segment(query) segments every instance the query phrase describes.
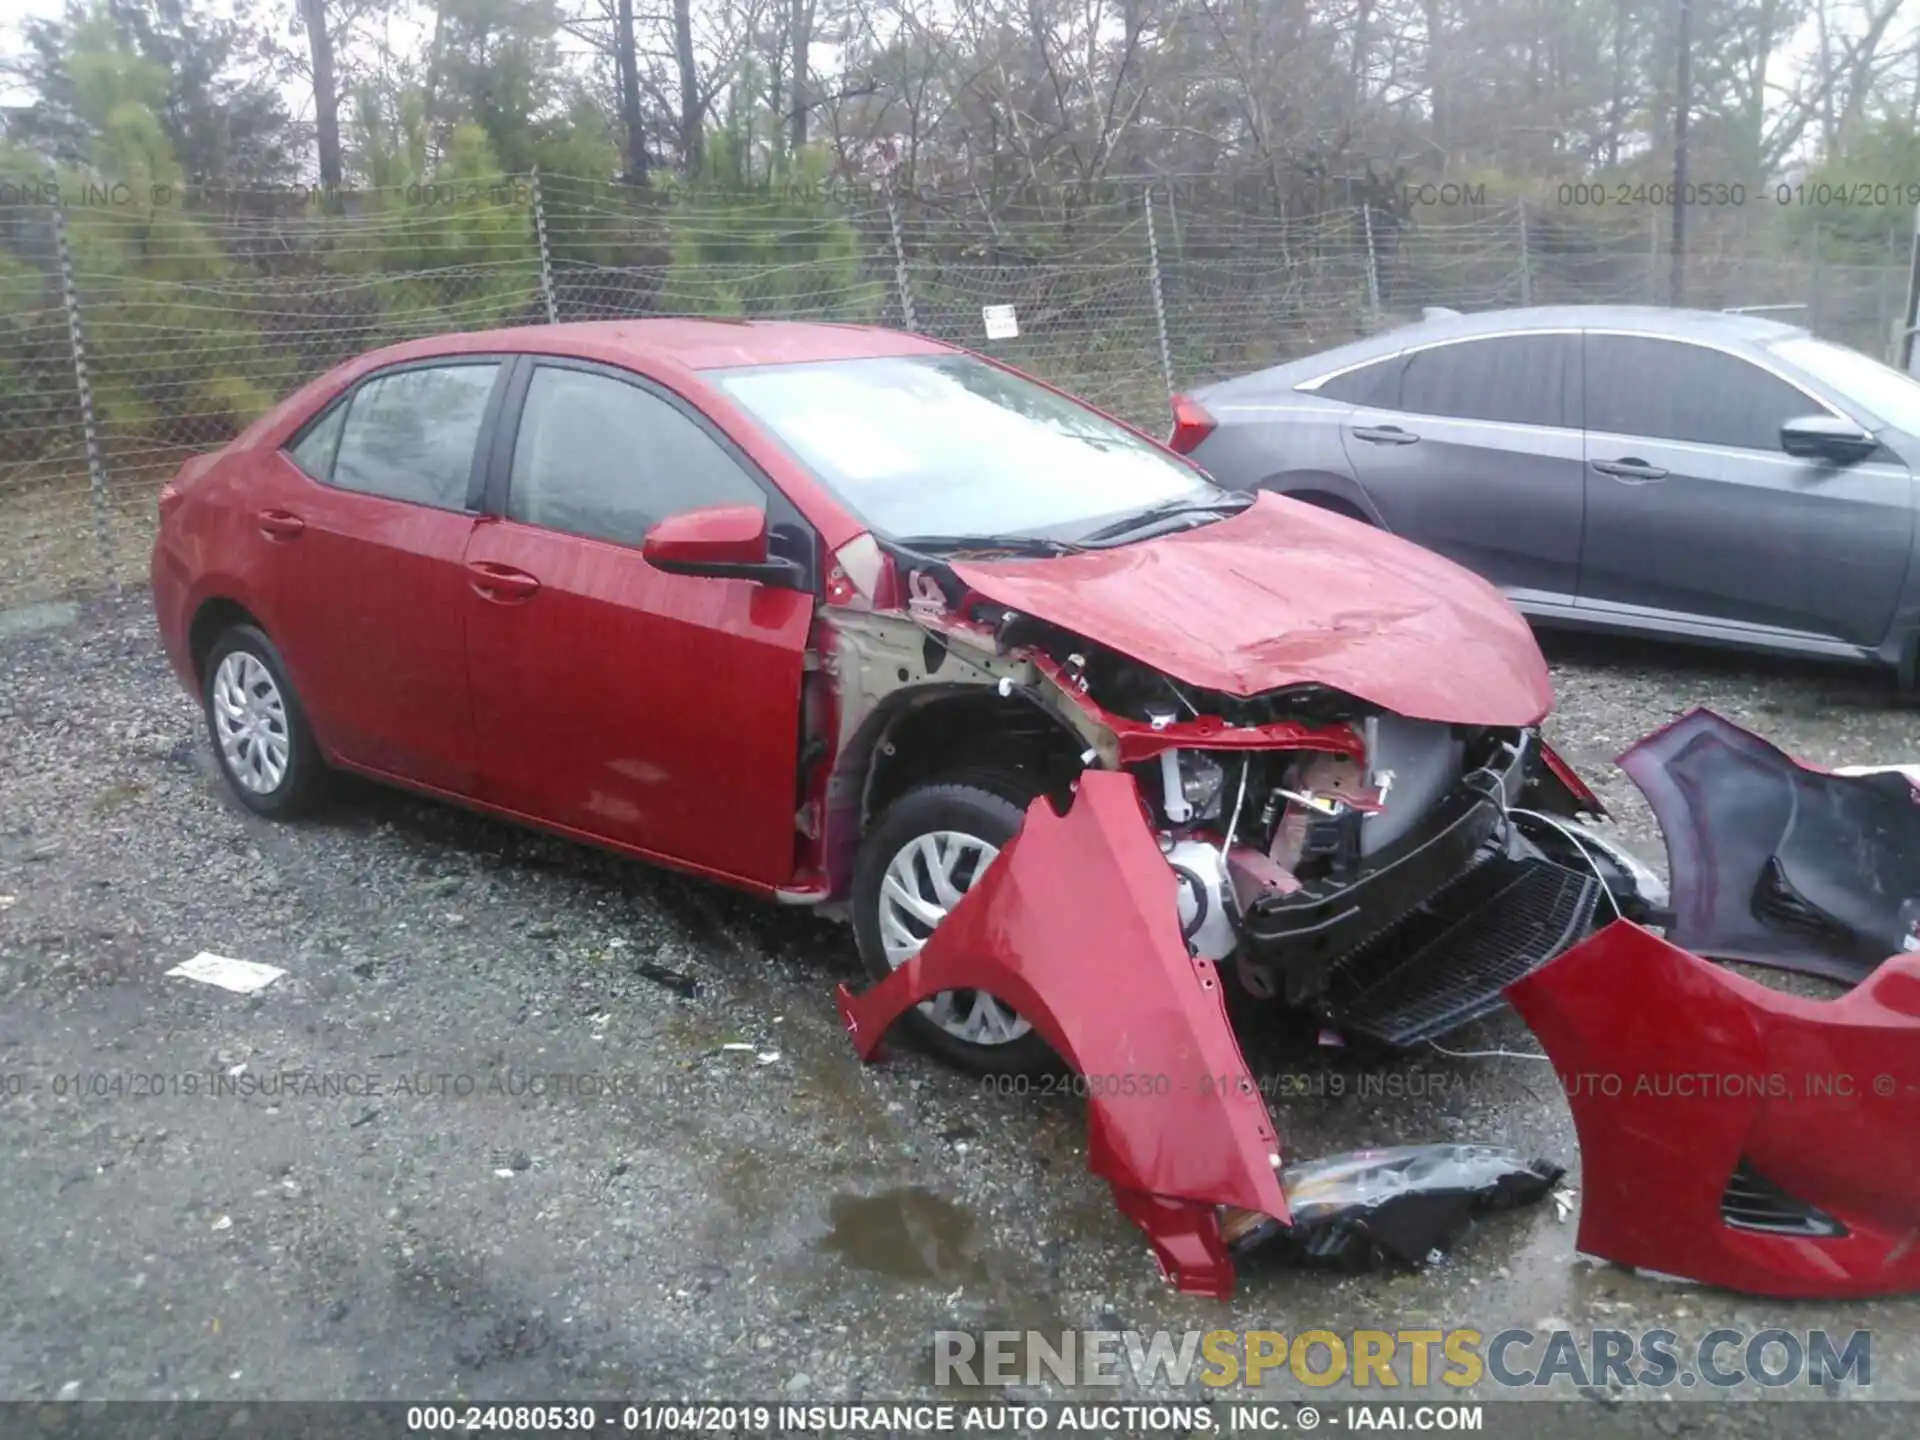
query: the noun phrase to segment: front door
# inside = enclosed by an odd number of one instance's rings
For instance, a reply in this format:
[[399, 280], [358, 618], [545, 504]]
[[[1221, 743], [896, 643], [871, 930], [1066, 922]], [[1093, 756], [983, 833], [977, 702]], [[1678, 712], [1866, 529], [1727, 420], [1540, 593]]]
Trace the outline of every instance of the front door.
[[647, 529], [667, 515], [715, 505], [787, 506], [707, 420], [679, 399], [622, 371], [540, 360], [506, 421], [513, 438], [502, 514], [478, 524], [466, 551], [468, 648], [483, 800], [696, 870], [772, 887], [789, 880], [794, 860], [800, 696], [814, 597], [745, 580], [667, 575], [645, 562], [640, 547]]
[[1791, 382], [1746, 358], [1708, 346], [1658, 338], [1591, 332], [1586, 338], [1586, 529], [1581, 561], [1580, 606], [1626, 618], [1701, 620], [1723, 632], [1748, 627], [1874, 647], [1885, 638], [1907, 568], [1914, 522], [1909, 472], [1892, 457], [1846, 466], [1788, 456], [1780, 446], [1781, 425], [1830, 408]]

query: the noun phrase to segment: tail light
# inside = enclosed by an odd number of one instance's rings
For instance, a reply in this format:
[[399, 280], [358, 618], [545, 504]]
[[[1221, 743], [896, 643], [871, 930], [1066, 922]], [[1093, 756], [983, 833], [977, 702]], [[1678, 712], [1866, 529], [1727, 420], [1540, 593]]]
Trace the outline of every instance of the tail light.
[[1174, 425], [1168, 441], [1169, 447], [1177, 453], [1184, 455], [1191, 454], [1217, 427], [1217, 422], [1196, 400], [1184, 395], [1176, 395], [1172, 403]]

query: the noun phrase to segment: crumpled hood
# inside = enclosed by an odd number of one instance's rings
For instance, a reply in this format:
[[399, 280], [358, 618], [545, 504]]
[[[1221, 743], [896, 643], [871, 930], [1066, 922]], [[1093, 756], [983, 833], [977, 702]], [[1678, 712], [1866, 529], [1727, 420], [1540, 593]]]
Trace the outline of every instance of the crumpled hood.
[[1044, 560], [954, 564], [954, 574], [978, 595], [1065, 628], [1193, 686], [1244, 697], [1306, 682], [1328, 686], [1409, 718], [1446, 723], [1516, 726], [1535, 724], [1552, 708], [1552, 690], [1544, 660], [1526, 623], [1493, 585], [1433, 553], [1363, 524], [1265, 492], [1241, 514], [1197, 529], [1105, 550]]

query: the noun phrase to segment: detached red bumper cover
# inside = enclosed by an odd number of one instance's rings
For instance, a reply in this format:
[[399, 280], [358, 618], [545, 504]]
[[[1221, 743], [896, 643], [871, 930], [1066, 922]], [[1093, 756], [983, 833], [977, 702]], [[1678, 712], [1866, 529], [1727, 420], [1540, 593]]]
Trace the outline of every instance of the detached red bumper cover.
[[871, 1059], [885, 1032], [908, 1008], [948, 989], [985, 989], [1026, 1017], [1085, 1081], [1089, 1108], [1089, 1169], [1112, 1185], [1117, 1205], [1146, 1232], [1163, 1270], [1183, 1291], [1226, 1298], [1235, 1282], [1218, 1208], [1231, 1207], [1289, 1220], [1279, 1180], [1280, 1154], [1265, 1103], [1244, 1064], [1212, 962], [1190, 956], [1179, 929], [1175, 877], [1154, 841], [1133, 779], [1122, 772], [1091, 771], [1082, 776], [1076, 800], [1064, 817], [1036, 800], [1018, 834], [948, 916], [921, 953], [862, 995], [839, 990], [839, 1006], [861, 1058]]
[[1787, 1297], [1852, 1297], [1920, 1289], [1920, 957], [1889, 958], [1855, 989], [1832, 1001], [1783, 994], [1711, 963], [1621, 920], [1511, 986], [1506, 993], [1546, 1048], [1567, 1091], [1579, 1141], [1584, 1179], [1577, 1248], [1592, 1255], [1754, 1294]]
[[[1920, 805], [1904, 781], [1835, 778], [1805, 769], [1717, 717], [1701, 714], [1670, 727], [1629, 754], [1627, 766], [1662, 811], [1674, 853], [1676, 933], [1743, 957], [1812, 971], [1837, 952], [1861, 983], [1837, 1000], [1812, 1000], [1770, 989], [1622, 919], [1568, 949], [1506, 989], [1554, 1063], [1568, 1094], [1582, 1154], [1581, 1251], [1755, 1295], [1841, 1298], [1920, 1289], [1920, 954], [1866, 964], [1867, 947], [1913, 936]], [[1088, 771], [1066, 816], [1037, 801], [1020, 831], [913, 960], [861, 996], [839, 990], [840, 1011], [863, 1059], [905, 1010], [945, 990], [985, 989], [1024, 1015], [1086, 1082], [1090, 1166], [1149, 1237], [1164, 1272], [1186, 1291], [1226, 1298], [1235, 1280], [1223, 1209], [1267, 1216], [1304, 1257], [1418, 1256], [1466, 1215], [1540, 1199], [1559, 1168], [1475, 1146], [1419, 1147], [1330, 1158], [1282, 1171], [1272, 1123], [1229, 1023], [1216, 970], [1181, 941], [1175, 876], [1160, 852], [1133, 780], [1122, 772]], [[1781, 897], [1825, 920], [1817, 936], [1796, 936]], [[1839, 855], [1817, 841], [1853, 832], [1856, 843]]]

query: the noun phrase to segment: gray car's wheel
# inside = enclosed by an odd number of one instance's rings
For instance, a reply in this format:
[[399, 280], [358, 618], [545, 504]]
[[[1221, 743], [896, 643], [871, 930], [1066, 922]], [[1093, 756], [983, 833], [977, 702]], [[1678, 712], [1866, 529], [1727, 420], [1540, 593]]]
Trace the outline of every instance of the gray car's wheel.
[[236, 799], [255, 813], [277, 817], [292, 815], [316, 801], [324, 785], [325, 768], [303, 710], [276, 648], [264, 633], [253, 625], [236, 625], [222, 634], [210, 650], [204, 670], [203, 700], [216, 759]]
[[1337, 496], [1319, 491], [1305, 491], [1290, 494], [1289, 498], [1368, 525], [1372, 524], [1371, 520], [1353, 504]]
[[[912, 789], [893, 802], [866, 836], [856, 861], [852, 892], [853, 923], [863, 967], [877, 981], [918, 953], [934, 930], [1016, 834], [1024, 818], [1026, 787], [1012, 775], [977, 773]], [[1042, 1074], [1058, 1068], [1059, 1061], [1045, 1039], [1007, 1005], [982, 991], [944, 992], [907, 1013], [900, 1022], [921, 1046], [967, 1069], [983, 1073]]]

